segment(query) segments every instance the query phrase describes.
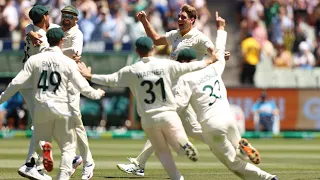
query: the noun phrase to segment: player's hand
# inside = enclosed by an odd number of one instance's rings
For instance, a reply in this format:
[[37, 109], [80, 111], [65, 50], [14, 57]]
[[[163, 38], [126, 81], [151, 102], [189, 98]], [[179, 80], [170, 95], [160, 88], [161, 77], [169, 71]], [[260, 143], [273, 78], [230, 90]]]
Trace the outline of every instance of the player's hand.
[[225, 20], [221, 17], [219, 15], [217, 11], [216, 12], [216, 26], [218, 30], [224, 30], [224, 28], [226, 25], [226, 24]]
[[213, 51], [215, 52], [212, 52], [211, 56], [208, 58], [206, 60], [207, 65], [209, 65], [217, 61], [218, 60], [217, 51]]
[[92, 75], [91, 72], [91, 67], [87, 67], [85, 63], [84, 62], [80, 62], [79, 64], [78, 62], [79, 73], [80, 71], [81, 75], [87, 79], [91, 80]]
[[28, 35], [31, 39], [33, 46], [37, 47], [38, 45], [39, 47], [42, 42], [41, 37], [43, 36], [35, 32], [32, 31], [28, 33]]
[[99, 91], [101, 93], [101, 97], [105, 96], [105, 91], [99, 88], [96, 90]]
[[229, 60], [231, 55], [229, 51], [225, 51], [224, 55], [225, 59], [225, 60]]
[[72, 57], [72, 59], [74, 59], [76, 63], [79, 63], [82, 56], [78, 55], [78, 50]]
[[142, 11], [138, 13], [137, 16], [138, 21], [142, 22], [147, 20], [147, 18], [145, 17], [147, 17], [145, 12], [143, 11]]

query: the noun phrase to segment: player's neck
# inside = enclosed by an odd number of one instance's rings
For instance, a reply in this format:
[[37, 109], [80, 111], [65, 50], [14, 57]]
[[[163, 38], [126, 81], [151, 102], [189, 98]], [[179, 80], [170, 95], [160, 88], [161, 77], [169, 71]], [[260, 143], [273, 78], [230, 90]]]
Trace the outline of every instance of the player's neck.
[[45, 31], [49, 30], [48, 29], [48, 28], [45, 23], [41, 23], [34, 25], [44, 30]]
[[192, 27], [189, 29], [188, 29], [181, 31], [180, 29], [180, 33], [182, 37], [183, 36], [190, 32], [192, 28]]

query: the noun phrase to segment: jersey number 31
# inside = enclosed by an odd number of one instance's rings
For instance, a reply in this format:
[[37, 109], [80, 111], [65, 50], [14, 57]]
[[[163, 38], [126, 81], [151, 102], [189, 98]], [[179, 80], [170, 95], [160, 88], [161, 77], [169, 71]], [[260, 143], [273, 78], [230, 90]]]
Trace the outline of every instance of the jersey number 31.
[[[152, 104], [156, 100], [156, 96], [153, 90], [153, 82], [146, 80], [145, 80], [139, 85], [143, 86], [148, 85], [148, 90], [147, 88], [146, 93], [150, 94], [151, 95], [151, 99], [144, 99], [144, 102], [148, 104]], [[164, 84], [163, 78], [160, 78], [159, 80], [155, 82], [156, 87], [157, 86], [160, 85], [162, 97], [162, 101], [165, 102], [166, 100], [166, 96]]]

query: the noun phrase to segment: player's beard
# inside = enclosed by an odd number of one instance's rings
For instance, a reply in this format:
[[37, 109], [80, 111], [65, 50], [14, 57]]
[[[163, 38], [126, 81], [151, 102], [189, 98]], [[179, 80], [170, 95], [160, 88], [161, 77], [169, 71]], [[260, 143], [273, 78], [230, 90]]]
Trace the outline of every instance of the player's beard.
[[70, 20], [63, 20], [62, 23], [63, 28], [66, 29], [70, 29], [72, 24]]

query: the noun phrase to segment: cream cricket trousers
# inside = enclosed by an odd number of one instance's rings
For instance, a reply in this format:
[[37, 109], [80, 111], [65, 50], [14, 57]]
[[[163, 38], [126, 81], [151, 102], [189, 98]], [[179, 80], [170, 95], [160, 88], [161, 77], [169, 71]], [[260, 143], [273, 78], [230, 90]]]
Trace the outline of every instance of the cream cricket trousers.
[[165, 170], [171, 179], [178, 180], [183, 178], [180, 172], [177, 168], [173, 159], [169, 145], [170, 145], [173, 150], [179, 154], [181, 151], [180, 144], [189, 142], [188, 138], [184, 130], [180, 119], [178, 115], [175, 111], [167, 111], [151, 117], [142, 117], [141, 121], [142, 127], [150, 141], [155, 152], [156, 157], [159, 159]]
[[[201, 126], [197, 120], [197, 118], [196, 114], [193, 109], [191, 105], [189, 105], [183, 112], [179, 114], [182, 124], [187, 135], [187, 136], [200, 141], [204, 142]], [[139, 163], [141, 168], [145, 168], [145, 165], [147, 161], [152, 154], [153, 153], [153, 149], [151, 144], [149, 140], [148, 139], [141, 153], [137, 156], [137, 160]]]
[[84, 163], [83, 165], [85, 166], [89, 165], [93, 163], [93, 160], [92, 155], [90, 150], [87, 136], [86, 131], [83, 125], [81, 113], [80, 108], [80, 93], [76, 93], [75, 95], [72, 95], [72, 100], [70, 104], [70, 105], [72, 109], [73, 115], [72, 117], [75, 123], [75, 131], [77, 138], [77, 146], [79, 149], [80, 155], [83, 159]]
[[35, 102], [33, 125], [34, 123], [34, 130], [33, 134], [34, 138], [34, 148], [39, 155], [41, 160], [43, 156], [42, 150], [41, 150], [39, 145], [39, 141], [44, 141], [51, 142], [53, 137], [57, 143], [60, 149], [61, 153], [61, 160], [60, 164], [59, 173], [57, 177], [58, 180], [65, 180], [70, 178], [72, 171], [72, 162], [75, 155], [76, 148], [76, 144], [74, 130], [74, 124], [73, 120], [70, 116], [70, 106], [66, 103], [55, 103], [49, 104], [41, 102]]
[[242, 160], [237, 156], [236, 149], [241, 138], [240, 132], [239, 132], [236, 121], [230, 115], [229, 117], [226, 112], [223, 116], [216, 116], [202, 122], [201, 122], [204, 138], [206, 142], [215, 156], [232, 172], [236, 175], [243, 179], [248, 180], [271, 180], [274, 176], [262, 170], [256, 166], [252, 164]]
[[[19, 91], [23, 98], [27, 106], [28, 110], [29, 113], [32, 121], [32, 125], [33, 125], [33, 121], [34, 117], [33, 113], [34, 111], [34, 100], [35, 100], [32, 88], [28, 89], [22, 89]], [[31, 158], [33, 153], [34, 153], [33, 142], [34, 144], [34, 137], [32, 132], [31, 140], [30, 141], [28, 153], [27, 157], [26, 162], [30, 161]], [[32, 130], [34, 129], [33, 127]]]

